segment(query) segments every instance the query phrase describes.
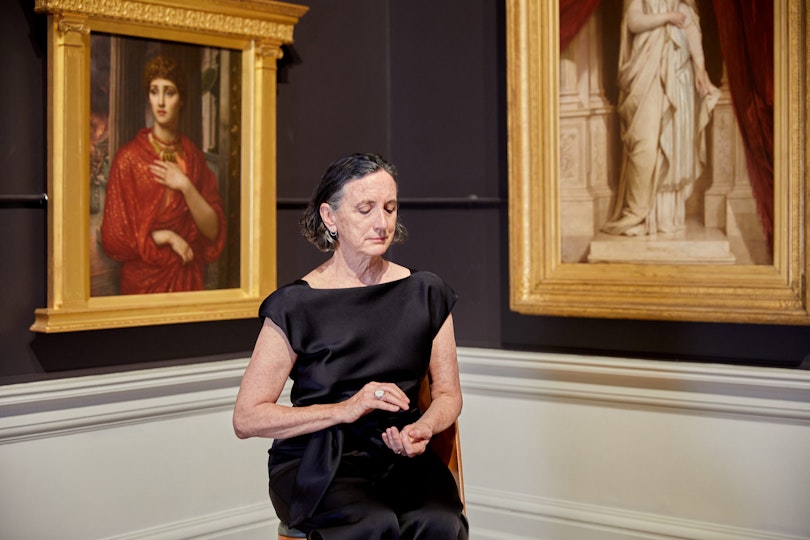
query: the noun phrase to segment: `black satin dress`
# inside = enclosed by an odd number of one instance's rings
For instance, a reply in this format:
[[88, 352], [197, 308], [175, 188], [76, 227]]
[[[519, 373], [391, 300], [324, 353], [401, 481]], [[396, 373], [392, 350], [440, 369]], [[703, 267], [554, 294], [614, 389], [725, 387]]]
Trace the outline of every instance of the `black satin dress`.
[[300, 279], [275, 291], [260, 305], [259, 316], [270, 318], [284, 332], [297, 358], [290, 375], [293, 382], [291, 400], [294, 407], [345, 401], [370, 381], [395, 382], [409, 397], [412, 409], [395, 413], [375, 411], [350, 424], [342, 424], [300, 437], [275, 440], [269, 453], [269, 492], [276, 512], [282, 521], [310, 533], [309, 537], [330, 540], [402, 538], [449, 540], [467, 538], [467, 527], [454, 479], [446, 467], [432, 451], [412, 459], [394, 454], [382, 441], [382, 434], [388, 426], [403, 427], [416, 421], [421, 414], [417, 408], [419, 385], [427, 371], [434, 337], [449, 315], [458, 297], [436, 274], [416, 270], [404, 279], [372, 286], [338, 289], [314, 289]]

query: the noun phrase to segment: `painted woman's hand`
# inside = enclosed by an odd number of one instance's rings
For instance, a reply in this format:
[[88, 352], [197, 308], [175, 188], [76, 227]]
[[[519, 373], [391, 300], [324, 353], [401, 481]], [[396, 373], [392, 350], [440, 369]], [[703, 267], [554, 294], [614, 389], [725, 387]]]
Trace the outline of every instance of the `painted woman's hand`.
[[179, 256], [184, 264], [188, 263], [192, 260], [194, 255], [192, 249], [186, 240], [172, 230], [166, 229], [152, 231], [151, 236], [157, 246], [169, 245], [174, 252]]
[[189, 179], [176, 163], [159, 160], [154, 160], [150, 166], [150, 169], [156, 182], [157, 182], [173, 190], [183, 193], [192, 185]]
[[679, 11], [675, 11], [668, 14], [668, 22], [673, 25], [683, 29], [686, 24], [686, 15]]
[[695, 78], [694, 76], [696, 89], [700, 96], [705, 96], [709, 94], [712, 88], [711, 82], [707, 72], [704, 67], [704, 69], [696, 69]]

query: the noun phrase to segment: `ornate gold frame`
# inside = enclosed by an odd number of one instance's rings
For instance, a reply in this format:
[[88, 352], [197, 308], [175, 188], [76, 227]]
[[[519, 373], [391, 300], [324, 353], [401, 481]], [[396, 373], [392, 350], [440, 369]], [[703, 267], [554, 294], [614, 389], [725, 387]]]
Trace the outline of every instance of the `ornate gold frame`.
[[[49, 35], [48, 56], [48, 222], [48, 307], [36, 309], [32, 331], [54, 332], [256, 317], [259, 302], [276, 286], [276, 211], [275, 207], [276, 87], [277, 61], [281, 56], [281, 45], [293, 42], [293, 27], [309, 8], [265, 0], [36, 0], [35, 10], [48, 16]], [[238, 50], [242, 52], [242, 121], [240, 199], [240, 288], [205, 291], [90, 297], [88, 221], [89, 217], [89, 93], [90, 33], [101, 32]]]
[[741, 322], [747, 323], [810, 324], [807, 269], [808, 263], [808, 172], [806, 163], [810, 141], [807, 136], [808, 92], [808, 9], [801, 0], [775, 0], [775, 205], [773, 265], [743, 266], [595, 263], [562, 263], [558, 192], [559, 150], [559, 2], [537, 2], [533, 0], [507, 0], [510, 272], [510, 307], [525, 314], [611, 318]]

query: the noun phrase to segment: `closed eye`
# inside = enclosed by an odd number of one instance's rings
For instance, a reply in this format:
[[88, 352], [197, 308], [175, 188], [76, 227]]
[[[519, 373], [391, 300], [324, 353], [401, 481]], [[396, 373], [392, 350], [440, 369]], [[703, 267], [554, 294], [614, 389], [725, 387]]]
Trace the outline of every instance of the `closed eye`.
[[[356, 208], [358, 212], [364, 215], [369, 214], [376, 205], [374, 204], [364, 204], [360, 205]], [[392, 214], [396, 212], [398, 208], [398, 203], [394, 202], [395, 203], [389, 203], [383, 208], [388, 214]]]

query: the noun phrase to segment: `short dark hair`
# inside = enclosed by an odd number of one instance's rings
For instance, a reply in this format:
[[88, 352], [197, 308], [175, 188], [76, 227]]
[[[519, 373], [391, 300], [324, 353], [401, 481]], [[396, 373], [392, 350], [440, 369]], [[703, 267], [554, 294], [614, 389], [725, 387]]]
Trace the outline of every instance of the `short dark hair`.
[[[386, 171], [397, 183], [397, 168], [380, 155], [371, 153], [355, 153], [338, 159], [328, 167], [321, 180], [314, 190], [305, 212], [300, 221], [302, 228], [302, 235], [321, 251], [332, 251], [335, 247], [335, 240], [329, 233], [320, 215], [320, 208], [323, 203], [327, 203], [334, 209], [338, 208], [344, 194], [344, 187], [352, 181], [363, 178], [380, 170]], [[391, 244], [399, 244], [407, 240], [407, 230], [401, 222], [398, 211], [394, 235]]]
[[158, 79], [165, 79], [172, 82], [177, 88], [181, 99], [185, 100], [186, 96], [186, 78], [185, 73], [176, 60], [170, 57], [158, 54], [148, 59], [144, 67], [142, 83], [146, 94], [149, 95], [150, 87], [153, 80]]

